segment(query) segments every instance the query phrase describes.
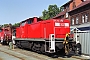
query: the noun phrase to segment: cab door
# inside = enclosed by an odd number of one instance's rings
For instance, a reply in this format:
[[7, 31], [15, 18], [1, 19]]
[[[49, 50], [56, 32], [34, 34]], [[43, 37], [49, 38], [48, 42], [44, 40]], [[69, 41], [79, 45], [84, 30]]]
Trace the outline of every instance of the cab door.
[[26, 22], [22, 22], [20, 26], [20, 28], [21, 38], [27, 38], [27, 32], [28, 34], [27, 29], [27, 23]]

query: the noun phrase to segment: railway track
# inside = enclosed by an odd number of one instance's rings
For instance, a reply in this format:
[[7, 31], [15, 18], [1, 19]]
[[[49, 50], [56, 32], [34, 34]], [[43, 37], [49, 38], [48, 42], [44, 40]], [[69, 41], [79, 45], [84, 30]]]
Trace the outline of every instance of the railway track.
[[[4, 60], [4, 59], [6, 60], [13, 60], [14, 58], [17, 58], [18, 60], [39, 60], [39, 59], [30, 56], [27, 56], [28, 55], [22, 54], [22, 53], [15, 52], [14, 50], [10, 50], [8, 46], [0, 46], [0, 52], [5, 53], [3, 56], [0, 56], [1, 60]], [[4, 55], [9, 55], [9, 57], [11, 57], [12, 56], [13, 58], [11, 59], [10, 58], [5, 59], [6, 56], [4, 56]], [[4, 56], [4, 57], [3, 56]], [[3, 58], [2, 57], [3, 57]]]
[[[0, 50], [0, 52], [4, 52], [4, 53], [14, 57], [19, 59], [20, 60], [26, 60], [22, 58], [12, 54], [8, 53], [4, 51]], [[3, 60], [2, 57], [1, 60]]]
[[[73, 56], [69, 58], [57, 57], [59, 58], [54, 58], [41, 54], [40, 54], [30, 51], [25, 50], [17, 48], [13, 50], [10, 51], [16, 52], [20, 54], [25, 55], [23, 58], [23, 56], [19, 56], [18, 54], [13, 54], [3, 51], [5, 50], [2, 51], [0, 48], [0, 52], [1, 51], [8, 54], [15, 57], [20, 59], [21, 60], [33, 60], [31, 59], [38, 60], [90, 60], [89, 58], [81, 56]], [[1, 48], [6, 49], [7, 51], [9, 47], [5, 46], [1, 46]], [[28, 56], [27, 59], [25, 56]], [[32, 59], [32, 57], [33, 57], [33, 58]]]
[[44, 60], [89, 60], [89, 58], [81, 56], [74, 56], [67, 58], [60, 57], [56, 58], [54, 58], [41, 54], [40, 54], [30, 51], [19, 49], [17, 49], [14, 51], [27, 55], [31, 56], [30, 55], [35, 57], [41, 60], [43, 59]]

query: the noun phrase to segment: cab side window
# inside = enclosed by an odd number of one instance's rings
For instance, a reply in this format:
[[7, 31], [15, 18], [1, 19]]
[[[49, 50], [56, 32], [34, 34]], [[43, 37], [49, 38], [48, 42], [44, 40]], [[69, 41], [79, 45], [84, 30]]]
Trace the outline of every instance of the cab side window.
[[33, 20], [29, 20], [27, 21], [28, 23], [29, 24], [33, 23]]
[[2, 32], [2, 29], [0, 29], [0, 32]]
[[21, 26], [25, 26], [26, 22], [22, 22], [21, 25]]

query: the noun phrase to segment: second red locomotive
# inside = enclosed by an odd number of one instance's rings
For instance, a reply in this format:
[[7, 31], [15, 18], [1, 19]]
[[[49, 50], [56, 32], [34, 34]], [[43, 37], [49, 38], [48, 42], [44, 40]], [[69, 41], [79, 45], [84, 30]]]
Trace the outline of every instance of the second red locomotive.
[[0, 28], [0, 43], [5, 44], [10, 44], [8, 43], [12, 41], [12, 36], [11, 31], [6, 28]]
[[34, 18], [30, 18], [25, 20], [21, 22], [20, 27], [19, 26], [16, 30], [16, 38], [14, 39], [17, 46], [21, 48], [27, 48], [40, 53], [47, 53], [45, 52], [52, 53], [57, 53], [59, 52], [65, 54], [70, 54], [71, 50], [72, 51], [75, 53], [76, 53], [75, 46], [76, 45], [75, 40], [74, 42], [72, 38], [69, 38], [70, 28], [70, 20], [65, 19], [63, 20], [59, 19], [55, 19], [43, 20], [39, 18], [35, 17]]

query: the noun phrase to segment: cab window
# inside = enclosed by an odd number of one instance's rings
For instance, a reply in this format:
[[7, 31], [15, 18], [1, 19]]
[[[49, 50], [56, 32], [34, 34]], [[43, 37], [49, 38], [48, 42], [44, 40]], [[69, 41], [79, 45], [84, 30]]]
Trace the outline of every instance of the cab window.
[[28, 20], [27, 23], [29, 24], [33, 23], [33, 20]]
[[23, 22], [22, 21], [21, 26], [23, 26], [27, 23], [25, 22]]
[[7, 29], [3, 30], [6, 31], [10, 31]]
[[2, 29], [0, 29], [0, 32], [2, 32]]

